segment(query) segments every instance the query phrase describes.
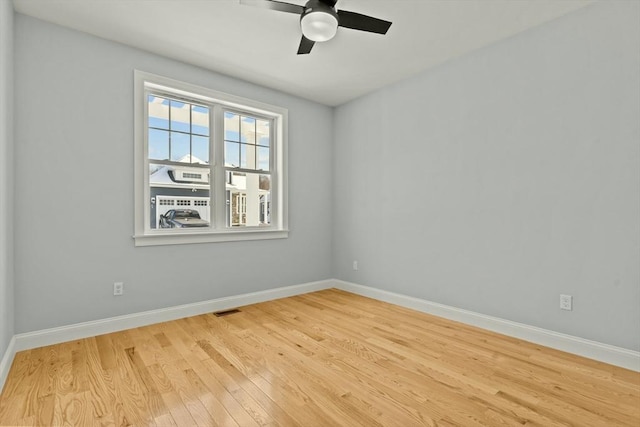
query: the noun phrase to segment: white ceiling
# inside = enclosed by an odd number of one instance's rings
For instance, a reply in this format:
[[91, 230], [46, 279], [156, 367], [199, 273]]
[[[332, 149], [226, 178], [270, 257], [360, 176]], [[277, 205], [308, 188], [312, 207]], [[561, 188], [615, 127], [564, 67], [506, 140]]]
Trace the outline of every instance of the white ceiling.
[[[324, 43], [316, 43], [310, 55], [296, 55], [300, 37], [299, 19], [296, 15], [242, 5], [236, 0], [13, 0], [17, 12], [95, 35], [319, 102], [331, 106], [336, 106], [362, 95], [497, 41], [542, 24], [589, 4], [590, 0], [338, 0], [337, 8], [366, 14], [394, 22], [386, 36], [339, 28], [336, 38]], [[306, 0], [291, 0], [290, 3], [304, 4]]]

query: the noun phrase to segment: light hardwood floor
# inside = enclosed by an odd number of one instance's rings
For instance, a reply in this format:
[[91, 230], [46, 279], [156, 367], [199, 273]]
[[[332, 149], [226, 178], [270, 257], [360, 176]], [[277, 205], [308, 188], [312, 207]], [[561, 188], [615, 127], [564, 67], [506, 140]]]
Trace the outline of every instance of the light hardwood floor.
[[269, 426], [496, 426], [509, 425], [640, 426], [640, 374], [381, 302], [336, 290], [329, 290], [243, 307], [240, 312], [221, 317], [208, 314], [17, 353], [0, 400], [0, 425], [90, 425]]

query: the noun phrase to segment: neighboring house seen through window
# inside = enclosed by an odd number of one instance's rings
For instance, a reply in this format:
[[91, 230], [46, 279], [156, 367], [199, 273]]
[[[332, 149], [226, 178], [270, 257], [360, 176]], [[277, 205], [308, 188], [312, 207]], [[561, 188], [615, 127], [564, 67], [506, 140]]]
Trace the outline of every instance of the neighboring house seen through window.
[[287, 237], [286, 168], [286, 110], [142, 72], [135, 71], [136, 103], [136, 176], [135, 236], [136, 246], [277, 238]]

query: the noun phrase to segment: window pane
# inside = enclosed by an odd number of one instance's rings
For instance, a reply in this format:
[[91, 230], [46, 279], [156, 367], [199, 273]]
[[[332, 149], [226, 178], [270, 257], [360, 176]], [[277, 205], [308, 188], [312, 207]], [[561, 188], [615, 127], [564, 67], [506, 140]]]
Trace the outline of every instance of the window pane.
[[209, 136], [209, 108], [193, 105], [192, 108], [192, 133], [205, 136]]
[[171, 122], [171, 130], [176, 131], [190, 132], [190, 104], [186, 104], [178, 101], [170, 100], [171, 108], [170, 112], [171, 114], [170, 118]]
[[150, 163], [149, 167], [150, 219], [150, 228], [155, 229], [178, 230], [182, 229], [205, 228], [210, 226], [210, 199], [209, 168], [196, 168], [192, 166], [177, 166], [163, 165]]
[[256, 161], [256, 147], [253, 145], [240, 144], [240, 167], [248, 169], [255, 169]]
[[269, 169], [269, 148], [265, 147], [258, 147], [258, 169], [268, 171]]
[[[242, 115], [227, 111], [224, 113], [225, 133], [225, 165], [230, 166], [239, 167], [244, 169], [269, 170], [270, 158], [270, 121], [249, 116]], [[241, 144], [234, 144], [239, 141]], [[257, 143], [260, 148], [256, 147]]]
[[192, 136], [192, 156], [191, 163], [198, 163], [209, 164], [209, 138], [200, 136]]
[[256, 120], [256, 143], [263, 146], [270, 146], [270, 122], [265, 120]]
[[152, 95], [148, 95], [148, 126], [158, 128], [165, 129], [169, 129], [169, 106], [169, 101], [163, 98]]
[[244, 117], [243, 115], [241, 122], [241, 142], [252, 144], [256, 144], [256, 119], [251, 117]]
[[[277, 174], [286, 169], [287, 127], [287, 111], [282, 108], [226, 95], [209, 89], [154, 76], [144, 72], [135, 72], [136, 95], [134, 124], [136, 175], [135, 232], [136, 246], [141, 246], [239, 240], [287, 237], [288, 218], [286, 194], [274, 193], [286, 189], [286, 177]], [[199, 226], [206, 229], [176, 230], [182, 228]]]
[[190, 149], [190, 135], [182, 133], [175, 132], [171, 132], [171, 160], [173, 161], [189, 163], [191, 162]]
[[271, 206], [271, 184], [270, 175], [249, 173], [228, 172], [228, 177], [226, 186], [227, 222], [227, 227], [258, 226], [266, 226], [270, 224]]
[[149, 129], [148, 139], [149, 159], [164, 160], [169, 160], [169, 132], [161, 130]]
[[225, 112], [224, 117], [225, 140], [232, 141], [240, 142], [240, 120], [239, 115], [229, 112]]
[[240, 151], [240, 144], [234, 142], [230, 142], [226, 141], [225, 144], [225, 166], [236, 167], [240, 167], [240, 159], [239, 155]]

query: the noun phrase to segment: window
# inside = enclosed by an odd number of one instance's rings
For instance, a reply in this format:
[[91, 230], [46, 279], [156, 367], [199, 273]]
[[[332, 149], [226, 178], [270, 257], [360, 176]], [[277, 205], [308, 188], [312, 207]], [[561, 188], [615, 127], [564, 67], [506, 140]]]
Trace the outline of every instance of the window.
[[287, 237], [286, 129], [287, 111], [281, 108], [221, 93], [205, 88], [142, 72], [135, 71], [135, 246], [282, 238]]

